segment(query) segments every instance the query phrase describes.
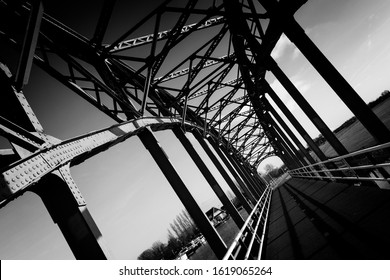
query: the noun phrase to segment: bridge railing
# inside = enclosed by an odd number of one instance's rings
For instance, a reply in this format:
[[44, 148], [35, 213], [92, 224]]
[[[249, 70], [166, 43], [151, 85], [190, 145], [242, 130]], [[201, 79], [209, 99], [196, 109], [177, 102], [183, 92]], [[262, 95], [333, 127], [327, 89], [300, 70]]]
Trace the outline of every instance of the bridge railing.
[[[345, 155], [332, 158], [327, 160], [288, 171], [291, 176], [297, 178], [322, 179], [329, 179], [333, 181], [338, 180], [367, 181], [376, 182], [381, 187], [390, 188], [390, 166], [389, 157], [383, 155], [386, 155], [390, 146], [390, 142], [353, 152]], [[380, 155], [381, 159], [377, 156], [373, 156], [373, 154]], [[334, 166], [334, 168], [329, 168], [329, 166]]]
[[234, 260], [261, 259], [268, 216], [272, 194], [273, 187], [270, 185], [263, 193], [245, 222], [244, 225], [238, 233], [229, 248], [223, 259], [226, 260], [230, 259]]

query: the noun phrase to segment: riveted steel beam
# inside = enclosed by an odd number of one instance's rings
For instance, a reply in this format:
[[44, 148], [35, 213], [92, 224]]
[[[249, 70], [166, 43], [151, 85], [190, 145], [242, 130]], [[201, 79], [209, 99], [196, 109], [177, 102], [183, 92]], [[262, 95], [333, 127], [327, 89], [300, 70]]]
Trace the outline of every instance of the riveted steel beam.
[[215, 155], [213, 153], [206, 143], [202, 135], [197, 131], [193, 129], [192, 133], [215, 166], [234, 193], [239, 199], [242, 203], [245, 209], [249, 214], [252, 210], [252, 206], [248, 203], [251, 202], [255, 206], [256, 200], [250, 191], [241, 179], [236, 174], [232, 174], [236, 181], [234, 181], [229, 175]]
[[390, 131], [368, 106], [351, 86], [326, 57], [311, 40], [306, 34], [304, 30], [296, 21], [293, 17], [278, 16], [278, 12], [274, 12], [273, 15], [283, 25], [283, 29], [286, 35], [297, 47], [313, 66], [346, 105], [369, 132], [379, 143], [385, 143], [390, 141]]
[[256, 201], [261, 197], [261, 192], [253, 181], [250, 180], [246, 175], [243, 170], [237, 166], [232, 162], [228, 160], [219, 148], [218, 144], [210, 137], [207, 137], [207, 139], [210, 144], [221, 159], [224, 164], [228, 167], [229, 171], [233, 174], [237, 173], [237, 174], [244, 182], [246, 186], [250, 191], [253, 195], [255, 197]]
[[[183, 76], [188, 74], [190, 68], [185, 68], [167, 74], [165, 75], [154, 79], [153, 83], [161, 83], [175, 79]], [[228, 60], [228, 56], [226, 55], [224, 56], [217, 58], [219, 59], [214, 59], [209, 57], [204, 63], [202, 69], [207, 68], [209, 67], [225, 61], [226, 60]], [[233, 55], [230, 56], [233, 57]]]
[[93, 38], [91, 40], [92, 43], [97, 45], [99, 46], [101, 45], [109, 23], [116, 1], [117, 0], [104, 0], [101, 11], [95, 31]]
[[[113, 53], [117, 52], [152, 43], [154, 38], [154, 34], [149, 34], [143, 36], [122, 41], [117, 43], [115, 47], [114, 47], [109, 51]], [[205, 22], [201, 24], [195, 23], [183, 26], [180, 32], [182, 34], [194, 31], [195, 30], [199, 30], [215, 26], [224, 23], [224, 18], [221, 16], [206, 20]], [[161, 40], [166, 39], [172, 34], [172, 30], [166, 30], [158, 32], [156, 37], [158, 41]]]
[[21, 53], [15, 78], [15, 87], [19, 92], [28, 82], [33, 60], [33, 58], [38, 38], [39, 30], [42, 17], [43, 13], [43, 5], [41, 0], [33, 0], [32, 3], [27, 28], [24, 39]]
[[203, 234], [217, 257], [217, 258], [222, 259], [224, 255], [227, 251], [227, 247], [223, 240], [212, 225], [195, 200], [180, 177], [176, 170], [161, 147], [151, 131], [147, 129], [143, 129], [138, 135], [141, 141], [145, 147], [150, 153], [153, 158], [179, 198]]
[[[163, 119], [157, 118], [147, 118], [123, 123], [116, 125], [81, 136], [58, 143], [51, 146], [42, 148], [28, 156], [10, 165], [1, 172], [0, 177], [0, 206], [3, 206], [11, 200], [18, 196], [29, 187], [37, 182], [46, 175], [69, 163], [72, 165], [77, 164], [138, 133], [144, 126], [150, 126], [154, 129], [161, 129], [170, 128], [174, 125], [181, 125], [181, 120], [168, 118]], [[184, 124], [193, 127], [188, 122]]]
[[110, 254], [105, 245], [101, 234], [85, 205], [83, 199], [76, 201], [73, 194], [79, 190], [69, 188], [68, 183], [69, 179], [68, 175], [64, 178], [62, 174], [66, 174], [65, 167], [62, 167], [59, 173], [55, 172], [48, 175], [35, 186], [32, 191], [39, 195], [53, 220], [57, 224], [61, 231], [76, 259], [88, 259], [93, 260], [110, 258]]
[[205, 178], [208, 183], [222, 203], [235, 222], [238, 227], [240, 228], [244, 225], [244, 221], [240, 214], [227, 196], [217, 181], [201, 158], [191, 143], [185, 135], [183, 131], [178, 127], [174, 127], [173, 131], [175, 135], [179, 140], [183, 146]]
[[275, 121], [269, 113], [268, 111], [264, 111], [263, 114], [264, 114], [264, 118], [267, 122], [269, 124], [275, 129], [275, 131], [284, 142], [286, 145], [288, 151], [293, 157], [296, 161], [299, 166], [303, 166], [307, 165], [307, 163], [304, 159], [304, 158], [298, 151], [287, 136], [286, 136], [284, 132], [281, 128]]
[[322, 134], [328, 142], [339, 155], [343, 155], [349, 152], [335, 135], [329, 128], [322, 119], [306, 100], [295, 86], [277, 64], [275, 60], [270, 56], [268, 64], [270, 70], [287, 91], [295, 101], [302, 109], [312, 122]]

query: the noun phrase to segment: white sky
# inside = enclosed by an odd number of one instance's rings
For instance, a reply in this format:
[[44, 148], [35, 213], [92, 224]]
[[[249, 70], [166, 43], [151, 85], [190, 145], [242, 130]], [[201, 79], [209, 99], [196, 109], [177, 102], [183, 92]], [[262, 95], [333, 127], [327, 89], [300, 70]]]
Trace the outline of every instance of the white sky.
[[[72, 174], [85, 197], [90, 211], [112, 252], [113, 257], [119, 259], [134, 259], [144, 250], [157, 240], [165, 241], [167, 226], [182, 209], [182, 205], [152, 159], [137, 138], [133, 138], [103, 153], [72, 169]], [[373, 100], [384, 90], [390, 88], [388, 78], [388, 67], [390, 60], [390, 42], [388, 34], [390, 27], [390, 1], [384, 0], [312, 0], [305, 4], [296, 15], [297, 20], [305, 29], [310, 37], [351, 84], [366, 102]], [[27, 193], [2, 209], [0, 215], [0, 259], [72, 259], [73, 256], [58, 228], [52, 221], [38, 197], [32, 193]], [[24, 92], [48, 134], [64, 139], [70, 138], [86, 132], [111, 125], [112, 121], [95, 110], [83, 100], [34, 68], [31, 83]], [[287, 38], [283, 37], [272, 54], [278, 63], [328, 125], [334, 129], [352, 115], [349, 111]], [[193, 194], [205, 211], [212, 206], [219, 206], [215, 196], [207, 188], [205, 182], [176, 139], [168, 132], [161, 132], [156, 135]], [[313, 138], [318, 136], [318, 132], [276, 81], [270, 75], [269, 82]], [[223, 187], [227, 188], [220, 176], [210, 167]], [[46, 99], [43, 107], [40, 101], [42, 97]], [[45, 86], [40, 85], [45, 79]]]

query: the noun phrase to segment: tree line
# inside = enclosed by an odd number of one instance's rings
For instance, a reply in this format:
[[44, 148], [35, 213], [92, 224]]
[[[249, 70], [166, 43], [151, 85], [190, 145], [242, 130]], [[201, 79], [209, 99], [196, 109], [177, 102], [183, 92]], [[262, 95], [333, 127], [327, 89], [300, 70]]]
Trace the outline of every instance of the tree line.
[[175, 259], [177, 255], [183, 247], [200, 234], [199, 230], [192, 219], [189, 214], [186, 210], [182, 210], [182, 212], [176, 216], [172, 223], [170, 223], [168, 231], [168, 239], [167, 243], [163, 243], [159, 241], [154, 242], [150, 248], [142, 252], [138, 257], [139, 260], [146, 260]]
[[[381, 103], [390, 97], [390, 91], [388, 90], [384, 90], [378, 98], [366, 104], [368, 105], [370, 109], [372, 109], [377, 105]], [[337, 133], [345, 128], [346, 128], [353, 124], [357, 119], [355, 116], [353, 116], [342, 124], [332, 132]], [[321, 133], [319, 136], [312, 140], [319, 146], [326, 142], [326, 140], [323, 136]]]

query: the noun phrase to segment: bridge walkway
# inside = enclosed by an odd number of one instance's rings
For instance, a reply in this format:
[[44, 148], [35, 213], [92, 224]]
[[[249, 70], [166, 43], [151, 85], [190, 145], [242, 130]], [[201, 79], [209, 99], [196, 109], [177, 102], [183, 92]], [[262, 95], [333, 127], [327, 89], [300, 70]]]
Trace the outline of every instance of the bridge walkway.
[[356, 186], [349, 184], [292, 178], [274, 190], [270, 208], [270, 212], [266, 244], [264, 254], [264, 259], [390, 259], [390, 191], [364, 185]]

